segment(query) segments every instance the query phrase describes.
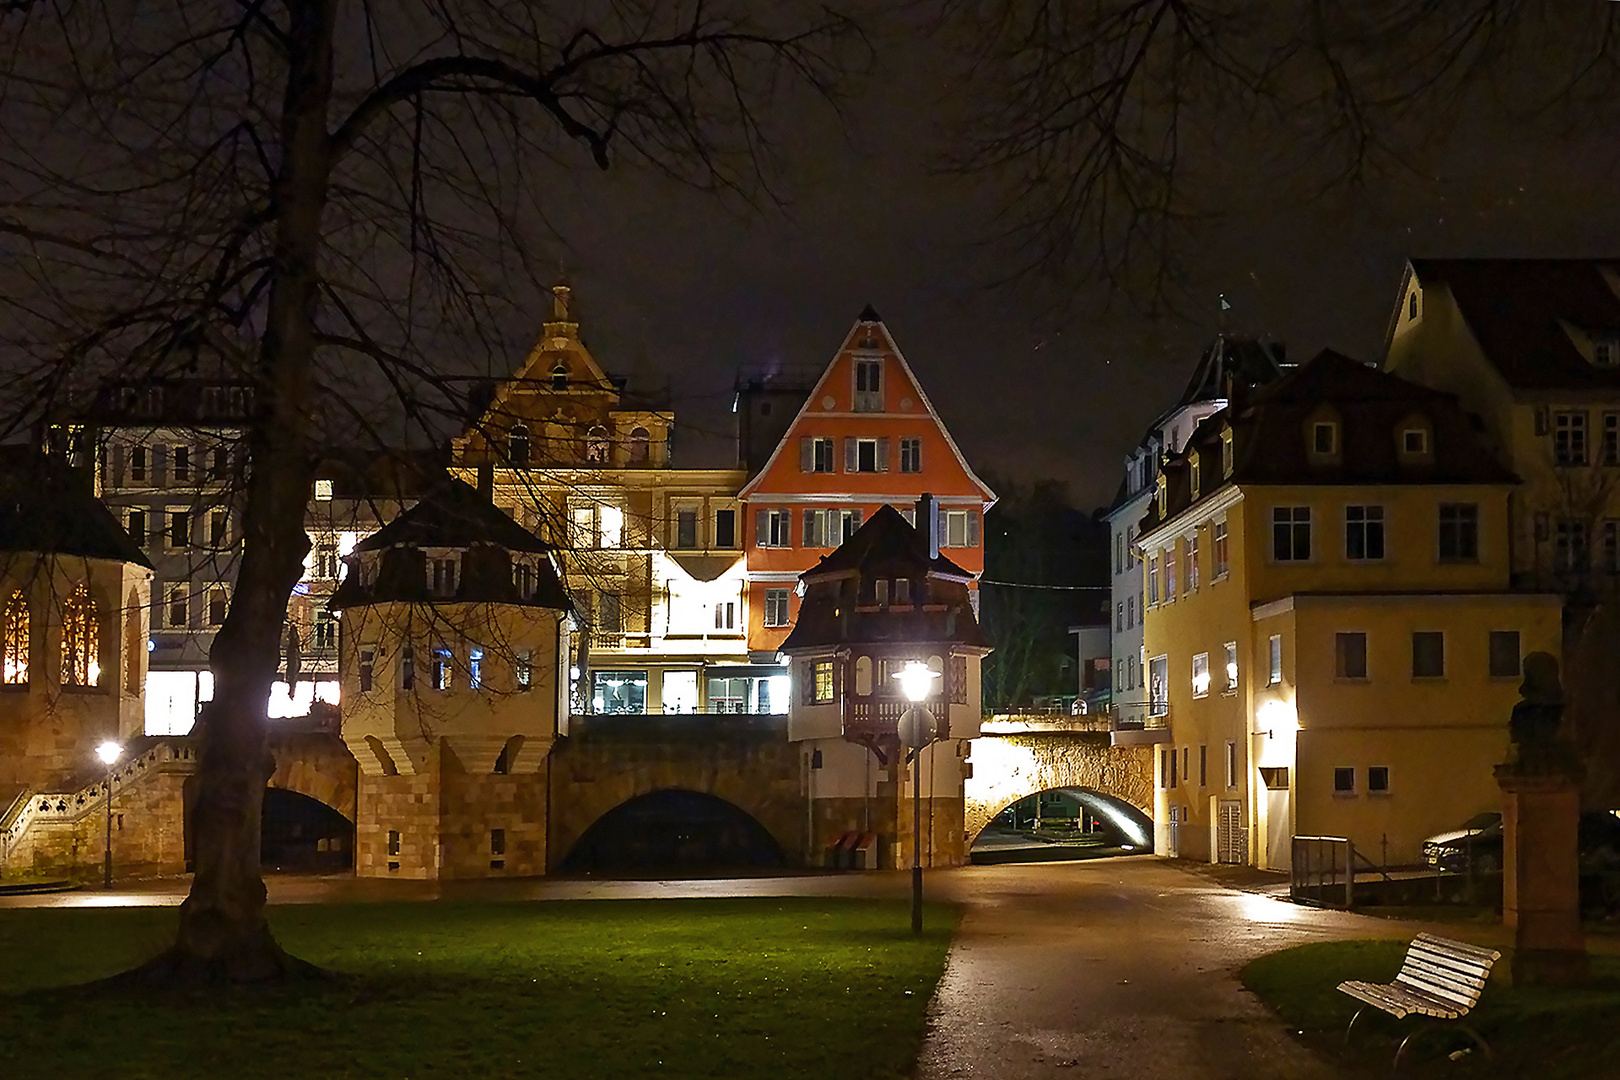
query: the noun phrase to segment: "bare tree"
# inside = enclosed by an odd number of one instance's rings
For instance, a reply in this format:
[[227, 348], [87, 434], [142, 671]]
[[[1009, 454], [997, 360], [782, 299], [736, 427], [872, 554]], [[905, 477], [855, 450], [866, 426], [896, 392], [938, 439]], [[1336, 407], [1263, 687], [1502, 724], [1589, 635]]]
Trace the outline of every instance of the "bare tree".
[[548, 6], [509, 0], [166, 0], [22, 0], [3, 6], [0, 84], [8, 124], [0, 135], [0, 318], [8, 344], [8, 377], [22, 402], [7, 419], [13, 432], [33, 422], [73, 383], [167, 372], [176, 342], [202, 333], [255, 392], [246, 428], [240, 563], [235, 594], [211, 652], [216, 694], [198, 722], [202, 745], [196, 800], [196, 874], [173, 949], [147, 969], [152, 978], [257, 980], [299, 971], [268, 930], [259, 862], [260, 799], [270, 772], [265, 705], [278, 669], [283, 621], [308, 548], [303, 517], [323, 442], [353, 443], [355, 431], [384, 443], [460, 410], [449, 374], [497, 341], [503, 307], [529, 298], [506, 283], [531, 278], [532, 226], [574, 165], [624, 162], [715, 192], [754, 197], [774, 164], [766, 113], [781, 95], [830, 96], [852, 25], [837, 15], [782, 6], [751, 17], [695, 0], [612, 0]]
[[1151, 300], [1165, 299], [1191, 252], [1198, 228], [1260, 191], [1273, 206], [1288, 183], [1302, 202], [1332, 186], [1355, 183], [1378, 171], [1411, 169], [1424, 145], [1469, 113], [1487, 111], [1529, 122], [1612, 122], [1614, 80], [1620, 66], [1620, 10], [1613, 4], [1572, 4], [1546, 0], [1110, 0], [992, 0], [985, 4], [946, 0], [943, 32], [969, 43], [969, 76], [983, 92], [964, 123], [951, 167], [1000, 178], [1007, 184], [996, 234], [1019, 253], [1016, 273], [1098, 276]]

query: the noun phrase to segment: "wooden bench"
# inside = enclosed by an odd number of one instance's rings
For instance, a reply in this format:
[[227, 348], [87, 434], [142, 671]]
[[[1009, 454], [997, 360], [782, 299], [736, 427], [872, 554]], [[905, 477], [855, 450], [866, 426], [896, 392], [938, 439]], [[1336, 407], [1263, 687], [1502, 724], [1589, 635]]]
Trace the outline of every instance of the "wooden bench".
[[1493, 1056], [1487, 1041], [1464, 1020], [1478, 1001], [1494, 963], [1500, 958], [1501, 953], [1425, 933], [1417, 936], [1411, 943], [1399, 973], [1392, 984], [1375, 984], [1362, 981], [1347, 981], [1339, 984], [1338, 990], [1366, 1004], [1354, 1014], [1344, 1036], [1347, 1046], [1356, 1023], [1369, 1006], [1401, 1019], [1413, 1014], [1434, 1019], [1405, 1037], [1397, 1050], [1391, 1071], [1398, 1072], [1410, 1045], [1439, 1021], [1454, 1022], [1482, 1051], [1487, 1060]]

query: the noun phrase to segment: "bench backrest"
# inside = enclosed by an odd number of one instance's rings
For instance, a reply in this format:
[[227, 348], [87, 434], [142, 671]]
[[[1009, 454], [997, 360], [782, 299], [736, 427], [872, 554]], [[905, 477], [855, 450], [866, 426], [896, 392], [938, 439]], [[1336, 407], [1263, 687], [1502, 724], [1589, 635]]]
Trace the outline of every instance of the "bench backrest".
[[1428, 934], [1420, 934], [1412, 942], [1396, 982], [1453, 1004], [1465, 1012], [1477, 1003], [1492, 967], [1501, 953]]

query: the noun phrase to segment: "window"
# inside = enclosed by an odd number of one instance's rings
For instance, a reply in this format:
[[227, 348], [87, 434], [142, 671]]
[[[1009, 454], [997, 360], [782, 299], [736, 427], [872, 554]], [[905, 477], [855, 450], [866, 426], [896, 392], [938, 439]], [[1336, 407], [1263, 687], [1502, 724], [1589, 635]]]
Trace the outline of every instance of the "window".
[[1186, 542], [1187, 577], [1185, 589], [1188, 593], [1197, 591], [1199, 584], [1199, 538], [1196, 531], [1185, 540]]
[[1568, 572], [1583, 572], [1588, 567], [1588, 530], [1585, 520], [1561, 518], [1555, 524], [1555, 565], [1558, 570]]
[[336, 648], [337, 640], [337, 621], [333, 614], [330, 610], [323, 607], [316, 611], [313, 629], [313, 640], [314, 648], [319, 651], [329, 651]]
[[1416, 319], [1418, 315], [1418, 293], [1414, 291], [1409, 295], [1408, 302], [1408, 319]]
[[918, 437], [902, 437], [899, 444], [900, 458], [900, 472], [905, 473], [919, 473], [921, 469], [921, 452], [922, 440]]
[[[217, 481], [225, 478], [229, 470], [229, 451], [223, 447], [216, 447], [210, 451], [210, 461], [209, 468], [211, 477]], [[328, 480], [316, 480], [315, 490], [317, 499], [329, 500], [332, 496], [332, 482]]]
[[1608, 466], [1620, 465], [1620, 413], [1606, 411], [1603, 415], [1603, 427], [1601, 457], [1601, 464]]
[[401, 847], [401, 835], [399, 831], [395, 830], [388, 831], [387, 850], [387, 854], [391, 857], [396, 857], [400, 855]]
[[789, 625], [789, 590], [784, 588], [765, 589], [764, 626], [769, 627], [784, 627]]
[[1198, 785], [1200, 788], [1207, 787], [1207, 745], [1200, 744], [1199, 748], [1198, 761]]
[[484, 652], [481, 647], [474, 645], [469, 647], [468, 658], [468, 681], [470, 689], [476, 690], [481, 687], [482, 679], [482, 669]]
[[941, 512], [942, 519], [940, 528], [942, 546], [952, 548], [979, 547], [979, 517], [974, 511], [949, 510]]
[[861, 525], [862, 517], [860, 510], [805, 510], [803, 517], [802, 544], [808, 548], [824, 548], [837, 547], [852, 536]]
[[1593, 341], [1594, 365], [1602, 367], [1611, 367], [1620, 366], [1620, 339], [1609, 337], [1595, 337]]
[[833, 660], [820, 660], [811, 663], [811, 703], [827, 703], [833, 701]]
[[1234, 435], [1229, 427], [1222, 432], [1221, 456], [1222, 478], [1230, 478], [1232, 474], [1234, 465]]
[[1136, 624], [1135, 596], [1129, 596], [1126, 602], [1126, 629], [1133, 628]]
[[1355, 769], [1351, 767], [1337, 767], [1333, 769], [1334, 795], [1354, 795], [1356, 791], [1355, 786]]
[[1123, 573], [1124, 567], [1124, 539], [1122, 534], [1116, 534], [1114, 540], [1114, 573], [1117, 574]]
[[169, 548], [175, 550], [183, 549], [189, 546], [190, 541], [189, 524], [189, 513], [184, 510], [171, 510], [167, 512], [168, 527], [167, 531]]
[[675, 548], [680, 549], [692, 549], [698, 547], [697, 532], [697, 525], [698, 513], [696, 508], [683, 508], [676, 511], [676, 527]]
[[525, 649], [517, 651], [514, 655], [513, 666], [514, 680], [518, 689], [523, 692], [529, 690], [532, 684], [532, 654], [530, 650]]
[[1494, 678], [1517, 678], [1521, 672], [1521, 648], [1520, 633], [1516, 631], [1489, 631], [1489, 675]]
[[1190, 780], [1189, 765], [1190, 747], [1181, 747], [1181, 762], [1180, 777], [1182, 782], [1186, 783]]
[[1270, 635], [1268, 641], [1268, 685], [1279, 685], [1282, 681], [1282, 635]]
[[400, 668], [401, 674], [400, 686], [404, 690], [414, 690], [414, 678], [415, 672], [413, 648], [408, 644], [402, 647]]
[[1150, 604], [1157, 605], [1159, 596], [1159, 587], [1158, 583], [1159, 571], [1159, 560], [1155, 557], [1150, 557], [1148, 561], [1147, 590], [1147, 599]]
[[1335, 677], [1341, 679], [1363, 680], [1367, 678], [1367, 640], [1365, 632], [1340, 632], [1335, 634]]
[[[229, 603], [228, 590], [223, 586], [214, 586], [208, 592], [208, 621], [210, 626], [217, 627], [221, 626], [224, 622], [228, 613]], [[331, 613], [323, 611], [322, 613], [330, 623], [332, 619]], [[319, 622], [316, 630], [319, 632]], [[335, 622], [333, 625], [335, 635]]]
[[27, 685], [29, 681], [30, 643], [30, 614], [26, 595], [20, 590], [15, 590], [5, 608], [3, 632], [3, 671], [0, 676], [5, 685]]
[[1217, 581], [1229, 574], [1229, 556], [1227, 522], [1223, 520], [1215, 522], [1212, 527], [1213, 535], [1213, 570], [1212, 580]]
[[337, 544], [335, 540], [323, 539], [314, 544], [312, 556], [314, 576], [317, 580], [333, 580], [337, 578], [339, 562]]
[[1168, 715], [1168, 687], [1167, 656], [1161, 655], [1151, 659], [1148, 664], [1149, 714], [1156, 717]]
[[1225, 746], [1225, 788], [1230, 789], [1237, 787], [1238, 764], [1237, 757], [1237, 745], [1235, 741], [1226, 741]]
[[1412, 456], [1425, 456], [1428, 452], [1428, 432], [1424, 429], [1405, 429], [1402, 433], [1402, 450], [1405, 455]]
[[594, 425], [587, 430], [585, 441], [585, 462], [592, 464], [605, 465], [609, 463], [610, 449], [606, 429], [600, 425]]
[[829, 437], [806, 437], [801, 440], [801, 472], [830, 473], [835, 471], [835, 455], [834, 440]]
[[1194, 697], [1207, 697], [1210, 685], [1209, 658], [1208, 653], [1195, 654], [1192, 660], [1192, 687]]
[[846, 438], [846, 472], [870, 473], [887, 471], [887, 439], [865, 438]]
[[184, 445], [176, 445], [171, 448], [170, 460], [172, 481], [178, 483], [189, 482], [191, 478], [190, 448]]
[[912, 602], [911, 593], [911, 578], [897, 578], [895, 582], [894, 604], [899, 605], [908, 605]]
[[1312, 425], [1312, 453], [1318, 455], [1333, 455], [1337, 453], [1337, 425], [1330, 422], [1317, 422]]
[[730, 508], [717, 510], [715, 514], [715, 531], [714, 544], [716, 548], [728, 549], [736, 547], [736, 511]]
[[758, 510], [756, 516], [756, 545], [760, 547], [791, 547], [790, 526], [790, 516], [788, 510]]
[[736, 626], [736, 603], [732, 601], [714, 603], [714, 630], [734, 630]]
[[1445, 675], [1444, 654], [1444, 632], [1434, 631], [1415, 631], [1412, 635], [1412, 678], [1441, 678]]
[[[209, 523], [209, 540], [210, 546], [216, 549], [222, 549], [228, 546], [228, 511], [217, 509], [210, 512]], [[331, 575], [334, 579], [337, 575], [336, 564], [336, 552], [334, 547], [333, 554], [333, 570]]]
[[1553, 415], [1554, 462], [1558, 465], [1585, 465], [1587, 460], [1587, 413], [1583, 411], [1557, 411]]
[[604, 635], [617, 635], [623, 632], [623, 609], [622, 598], [618, 593], [602, 592], [597, 595], [597, 631]]
[[1476, 561], [1478, 557], [1478, 504], [1444, 503], [1439, 506], [1438, 554], [1441, 561]]
[[875, 359], [864, 359], [855, 361], [855, 381], [854, 412], [876, 412], [882, 410], [882, 361]]
[[1305, 561], [1311, 558], [1311, 509], [1307, 506], [1277, 507], [1273, 509], [1273, 557], [1275, 561]]
[[1367, 792], [1371, 795], [1387, 795], [1390, 789], [1389, 778], [1389, 766], [1370, 766], [1367, 771]]
[[490, 831], [490, 855], [497, 857], [504, 857], [506, 850], [506, 839], [505, 830], [497, 828]]
[[428, 561], [428, 583], [430, 591], [434, 596], [443, 597], [453, 596], [456, 592], [458, 561], [454, 556], [432, 557]]
[[85, 583], [80, 583], [63, 602], [63, 628], [62, 632], [61, 681], [64, 685], [90, 687], [98, 685], [100, 672], [99, 657], [100, 620], [96, 605]]
[[526, 600], [532, 598], [535, 581], [535, 569], [532, 564], [522, 561], [517, 561], [512, 564], [514, 589], [519, 599]]
[[148, 476], [148, 450], [144, 447], [135, 447], [130, 449], [130, 481], [134, 483], [146, 483]]
[[453, 659], [450, 650], [442, 645], [432, 648], [430, 675], [430, 686], [436, 691], [446, 691], [451, 688], [452, 680], [452, 667]]
[[[315, 501], [330, 502], [333, 498], [333, 481], [329, 479], [316, 479], [314, 483], [314, 497]], [[222, 475], [222, 471], [218, 466], [222, 463], [218, 456], [223, 452], [216, 450], [215, 467], [214, 471], [216, 476]]]
[[171, 585], [167, 591], [166, 614], [166, 626], [175, 629], [185, 629], [189, 627], [189, 599], [185, 585]]
[[624, 536], [624, 512], [619, 506], [602, 505], [597, 508], [598, 528], [597, 541], [601, 548], [617, 548], [622, 544]]
[[1176, 548], [1174, 546], [1166, 550], [1163, 557], [1165, 590], [1164, 599], [1165, 603], [1173, 602], [1177, 596], [1177, 578], [1180, 559]]
[[552, 390], [559, 391], [568, 389], [569, 373], [565, 364], [559, 362], [552, 370], [551, 375]]
[[147, 515], [145, 510], [139, 509], [131, 509], [127, 512], [126, 521], [126, 530], [137, 547], [144, 546], [147, 540]]
[[1385, 555], [1384, 508], [1380, 505], [1350, 505], [1345, 507], [1345, 555], [1348, 560], [1357, 561], [1381, 560]]
[[370, 691], [373, 685], [375, 666], [375, 649], [362, 649], [359, 653], [358, 671], [359, 687], [360, 691], [365, 692]]
[[1238, 689], [1239, 671], [1237, 646], [1236, 641], [1224, 644], [1224, 667], [1225, 681], [1223, 693], [1230, 695], [1236, 693]]
[[508, 431], [507, 444], [507, 462], [510, 467], [524, 468], [529, 465], [531, 457], [531, 444], [530, 433], [525, 425], [516, 424]]

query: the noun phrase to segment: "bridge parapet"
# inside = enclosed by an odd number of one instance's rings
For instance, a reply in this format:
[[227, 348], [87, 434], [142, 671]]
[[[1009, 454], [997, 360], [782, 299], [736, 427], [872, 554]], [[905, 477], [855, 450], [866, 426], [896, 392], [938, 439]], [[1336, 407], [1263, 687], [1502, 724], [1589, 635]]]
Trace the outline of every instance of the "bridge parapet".
[[725, 713], [652, 714], [637, 713], [633, 714], [575, 714], [568, 721], [567, 736], [590, 741], [635, 741], [644, 742], [774, 738], [786, 743], [788, 730], [788, 714]]

